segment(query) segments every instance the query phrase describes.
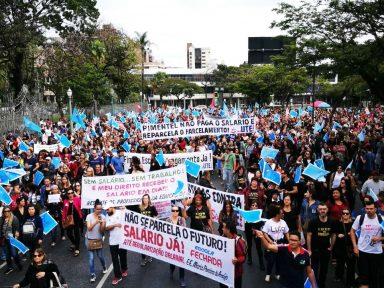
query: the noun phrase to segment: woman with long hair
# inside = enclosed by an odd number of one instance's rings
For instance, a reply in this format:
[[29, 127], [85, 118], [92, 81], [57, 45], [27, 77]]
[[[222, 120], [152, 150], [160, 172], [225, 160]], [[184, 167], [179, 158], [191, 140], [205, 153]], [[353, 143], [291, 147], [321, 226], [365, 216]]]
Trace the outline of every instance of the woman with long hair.
[[218, 229], [219, 235], [223, 236], [223, 232], [222, 227], [223, 229], [223, 223], [227, 221], [231, 221], [235, 223], [236, 225], [237, 221], [237, 215], [233, 208], [231, 200], [225, 200], [223, 204], [222, 210], [220, 211], [219, 216], [219, 227]]
[[86, 223], [87, 231], [85, 237], [85, 244], [88, 249], [88, 261], [90, 276], [90, 282], [92, 283], [96, 281], [96, 277], [94, 263], [94, 259], [96, 255], [99, 259], [103, 270], [103, 274], [107, 273], [107, 269], [104, 254], [103, 255], [102, 239], [106, 224], [106, 219], [102, 213], [102, 204], [97, 198], [94, 205], [94, 212], [87, 215], [86, 219]]
[[186, 208], [185, 203], [183, 203], [184, 207], [183, 212], [184, 219], [191, 218], [190, 228], [195, 230], [207, 232], [212, 234], [213, 228], [209, 207], [203, 204], [203, 196], [200, 194], [195, 194], [191, 204], [187, 211]]
[[[170, 223], [184, 227], [186, 227], [186, 222], [184, 218], [179, 215], [179, 211], [180, 211], [179, 207], [172, 205], [171, 210], [171, 215], [166, 221]], [[179, 267], [179, 273], [180, 287], [184, 287], [186, 286], [185, 281], [185, 277], [184, 279], [185, 272], [184, 268]], [[175, 270], [175, 265], [171, 264], [170, 265], [170, 273], [171, 277], [172, 277]]]
[[68, 194], [67, 196], [68, 191], [73, 189], [70, 181], [68, 176], [67, 175], [63, 175], [61, 178], [61, 181], [59, 186], [60, 194], [62, 199], [68, 199]]
[[339, 189], [334, 189], [332, 193], [332, 196], [330, 200], [326, 203], [329, 210], [330, 217], [334, 220], [337, 221], [341, 218], [343, 210], [348, 209], [348, 204], [346, 200], [344, 198], [342, 194]]
[[336, 239], [335, 246], [333, 250], [334, 255], [336, 259], [335, 280], [339, 283], [342, 279], [346, 270], [346, 283], [347, 287], [355, 287], [355, 264], [356, 260], [355, 256], [353, 252], [353, 247], [350, 236], [350, 231], [353, 223], [351, 215], [350, 210], [346, 209], [343, 209], [341, 218], [339, 220], [336, 224], [335, 230], [336, 234]]
[[80, 251], [79, 252], [80, 238], [80, 234], [79, 230], [83, 227], [83, 217], [81, 207], [81, 202], [80, 198], [75, 195], [73, 190], [68, 190], [68, 199], [65, 199], [63, 205], [62, 219], [61, 222], [64, 223], [66, 222], [69, 215], [73, 220], [73, 224], [66, 227], [67, 235], [71, 242], [70, 250], [74, 252], [75, 257], [79, 255]]
[[65, 280], [60, 274], [58, 267], [52, 261], [48, 261], [45, 251], [41, 248], [38, 248], [33, 251], [33, 259], [26, 272], [24, 279], [17, 284], [13, 285], [13, 288], [17, 288], [29, 286], [31, 288], [61, 287], [66, 287]]
[[299, 222], [298, 224], [299, 219], [297, 211], [293, 206], [291, 196], [288, 194], [286, 194], [283, 199], [283, 211], [284, 215], [283, 217], [284, 221], [288, 224], [289, 231], [296, 231], [298, 230]]
[[[141, 203], [138, 207], [138, 213], [150, 217], [157, 217], [158, 215], [158, 213], [155, 206], [152, 205], [149, 194], [144, 194], [142, 197], [142, 199]], [[141, 256], [142, 260], [140, 265], [143, 267], [149, 262], [150, 264], [152, 261], [152, 257], [147, 256], [143, 254], [141, 254]]]
[[234, 177], [234, 187], [236, 192], [243, 189], [247, 186], [247, 179], [244, 166], [239, 166], [235, 172]]

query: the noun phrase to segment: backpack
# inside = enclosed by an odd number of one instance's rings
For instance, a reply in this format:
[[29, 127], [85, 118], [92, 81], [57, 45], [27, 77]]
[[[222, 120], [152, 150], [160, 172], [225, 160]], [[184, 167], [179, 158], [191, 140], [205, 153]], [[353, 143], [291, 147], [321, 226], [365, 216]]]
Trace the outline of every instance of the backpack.
[[27, 221], [23, 224], [22, 229], [23, 240], [29, 242], [35, 241], [37, 237], [37, 229], [36, 227], [33, 219], [27, 219]]
[[[365, 217], [366, 213], [365, 213], [361, 215], [359, 221], [359, 229], [360, 229], [365, 219]], [[377, 214], [377, 218], [380, 225], [381, 225], [381, 224], [383, 221], [383, 219], [381, 215], [379, 214]], [[382, 227], [382, 235], [384, 235], [384, 230]]]
[[237, 246], [239, 242], [239, 241], [243, 243], [243, 245], [240, 244], [240, 246], [244, 256], [248, 255], [247, 254], [248, 248], [247, 243], [243, 238], [242, 236], [238, 235], [237, 234], [235, 241], [235, 247], [237, 247]]

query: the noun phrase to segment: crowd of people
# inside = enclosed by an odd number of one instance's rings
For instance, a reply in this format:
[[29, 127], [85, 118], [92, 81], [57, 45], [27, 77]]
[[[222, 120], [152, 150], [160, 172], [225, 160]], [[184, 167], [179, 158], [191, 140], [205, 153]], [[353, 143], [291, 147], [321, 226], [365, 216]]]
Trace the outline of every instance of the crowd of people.
[[[121, 229], [121, 208], [108, 205], [104, 207], [96, 201], [94, 209], [81, 209], [82, 178], [131, 173], [145, 173], [142, 164], [136, 156], [126, 165], [125, 153], [130, 152], [152, 154], [149, 171], [174, 167], [172, 160], [162, 165], [154, 159], [161, 149], [165, 153], [187, 153], [212, 150], [214, 170], [205, 172], [197, 178], [188, 177], [189, 181], [213, 189], [212, 175], [221, 179], [224, 191], [244, 195], [246, 210], [262, 209], [265, 220], [255, 223], [245, 223], [245, 241], [236, 230], [237, 215], [230, 201], [224, 202], [217, 231], [212, 222], [210, 198], [198, 189], [194, 198], [182, 200], [183, 207], [173, 206], [168, 221], [176, 225], [186, 226], [190, 222], [190, 228], [235, 239], [235, 287], [240, 287], [244, 264], [253, 265], [252, 247], [255, 243], [260, 271], [265, 271], [265, 282], [273, 281], [272, 274], [286, 288], [303, 287], [306, 272], [313, 286], [325, 287], [330, 263], [336, 264], [334, 282], [344, 281], [347, 287], [383, 287], [384, 283], [380, 273], [383, 260], [381, 214], [384, 209], [384, 181], [379, 179], [384, 170], [384, 110], [379, 106], [364, 110], [342, 108], [332, 109], [297, 109], [299, 116], [294, 117], [287, 111], [279, 108], [263, 109], [249, 106], [224, 117], [256, 118], [256, 126], [253, 132], [235, 135], [213, 135], [146, 141], [141, 138], [140, 125], [156, 119], [157, 123], [189, 121], [206, 117], [220, 117], [217, 107], [211, 111], [192, 113], [193, 107], [186, 110], [163, 107], [145, 111], [124, 111], [117, 114], [84, 120], [85, 128], [77, 127], [71, 135], [69, 122], [64, 119], [54, 123], [50, 119], [40, 120], [41, 134], [25, 129], [22, 134], [8, 133], [0, 145], [0, 167], [6, 158], [15, 161], [28, 174], [3, 186], [12, 199], [11, 205], [1, 205], [0, 240], [2, 258], [7, 264], [6, 274], [23, 269], [18, 252], [10, 243], [10, 236], [20, 240], [29, 248], [31, 261], [25, 276], [15, 287], [49, 287], [50, 281], [65, 282], [56, 265], [48, 260], [42, 247], [43, 241], [54, 247], [59, 240], [69, 240], [70, 250], [74, 257], [87, 252], [90, 282], [96, 282], [95, 255], [100, 260], [102, 273], [108, 272], [103, 250], [103, 237], [105, 232], [109, 232], [109, 245], [114, 271], [113, 286], [127, 276], [127, 252], [118, 246]], [[275, 158], [264, 159], [274, 170], [281, 174], [281, 183], [277, 185], [263, 178], [260, 156], [263, 147], [272, 147], [280, 151]], [[302, 175], [298, 181], [294, 181], [296, 168], [300, 165], [303, 169], [318, 159], [323, 159], [324, 169], [330, 173], [321, 181]], [[150, 195], [144, 195], [141, 205], [124, 207], [150, 217], [159, 216], [151, 202]], [[60, 133], [72, 141], [69, 147], [50, 152], [46, 150], [34, 151], [34, 144], [57, 144]], [[59, 224], [47, 235], [43, 236], [43, 225], [39, 215], [46, 210]], [[180, 287], [186, 287], [184, 268], [179, 269]], [[40, 185], [35, 185], [36, 171], [43, 173], [44, 178]], [[152, 262], [152, 257], [141, 255], [143, 267]], [[53, 157], [59, 157], [62, 161], [57, 168], [52, 161]], [[81, 237], [84, 236], [86, 251], [81, 251]], [[26, 151], [20, 149], [21, 141], [29, 147]], [[115, 119], [118, 127], [111, 126], [111, 118]], [[56, 193], [60, 201], [50, 201]], [[176, 267], [171, 265], [170, 272], [172, 276]], [[355, 270], [359, 276], [356, 282]]]

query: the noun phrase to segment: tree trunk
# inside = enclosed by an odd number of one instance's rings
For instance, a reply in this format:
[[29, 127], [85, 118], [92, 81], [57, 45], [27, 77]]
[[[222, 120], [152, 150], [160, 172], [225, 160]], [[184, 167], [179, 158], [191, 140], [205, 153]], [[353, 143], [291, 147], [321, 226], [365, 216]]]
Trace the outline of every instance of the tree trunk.
[[[22, 88], [24, 80], [23, 65], [24, 60], [25, 56], [25, 52], [23, 51], [19, 51], [15, 52], [15, 55], [12, 60], [13, 60], [11, 64], [14, 67], [12, 67], [9, 80], [12, 88], [14, 89], [13, 92], [14, 97], [12, 98], [16, 99]], [[18, 107], [15, 107], [16, 112], [20, 107], [20, 105], [19, 104]]]

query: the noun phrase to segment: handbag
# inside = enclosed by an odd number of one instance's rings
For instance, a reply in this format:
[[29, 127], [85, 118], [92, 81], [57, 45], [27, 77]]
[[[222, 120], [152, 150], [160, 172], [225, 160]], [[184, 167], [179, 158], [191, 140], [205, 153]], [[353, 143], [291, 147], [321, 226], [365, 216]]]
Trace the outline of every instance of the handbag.
[[102, 249], [103, 246], [102, 239], [88, 239], [88, 247], [87, 247], [89, 251], [97, 250]]
[[72, 206], [72, 213], [71, 215], [67, 215], [62, 224], [64, 229], [67, 229], [72, 227], [76, 224], [74, 223], [73, 210], [73, 204]]
[[[49, 288], [64, 288], [68, 286], [66, 285], [61, 283], [60, 279], [57, 273], [56, 272], [52, 272], [53, 276], [54, 274], [54, 279], [51, 279], [50, 281]], [[55, 282], [57, 283], [54, 283]]]

